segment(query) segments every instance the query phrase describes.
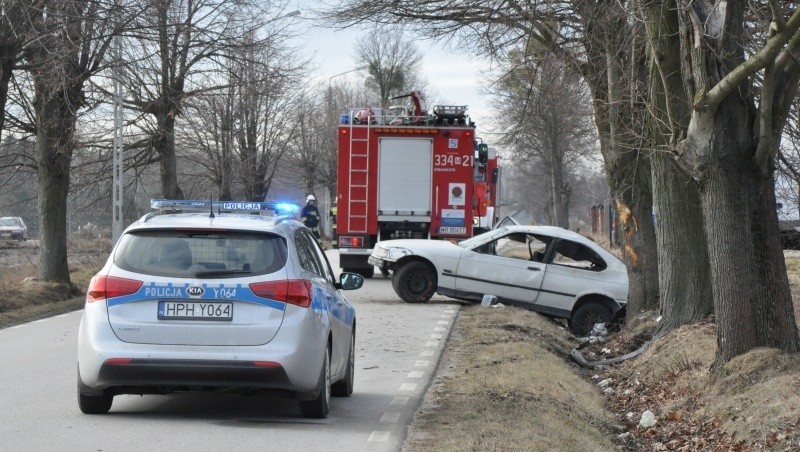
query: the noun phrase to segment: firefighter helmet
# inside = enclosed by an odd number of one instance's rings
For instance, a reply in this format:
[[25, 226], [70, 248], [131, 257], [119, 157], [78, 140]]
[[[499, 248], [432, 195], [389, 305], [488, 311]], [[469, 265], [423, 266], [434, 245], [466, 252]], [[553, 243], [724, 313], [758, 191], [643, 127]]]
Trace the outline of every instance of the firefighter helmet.
[[306, 199], [307, 202], [314, 201], [316, 201], [316, 199], [314, 195], [308, 195]]

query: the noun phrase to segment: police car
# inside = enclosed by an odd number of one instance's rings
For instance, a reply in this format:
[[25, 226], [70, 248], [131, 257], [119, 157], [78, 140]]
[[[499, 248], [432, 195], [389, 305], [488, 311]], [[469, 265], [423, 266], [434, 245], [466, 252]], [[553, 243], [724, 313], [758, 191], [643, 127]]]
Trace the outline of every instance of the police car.
[[166, 394], [178, 391], [234, 391], [248, 394], [265, 390], [289, 391], [297, 397], [302, 416], [323, 419], [328, 413], [331, 396], [348, 396], [353, 392], [356, 312], [341, 291], [361, 288], [363, 277], [343, 272], [337, 280], [325, 255], [308, 229], [288, 215], [257, 215], [253, 212], [281, 212], [287, 205], [263, 203], [153, 200], [150, 205], [156, 209], [128, 227], [114, 247], [104, 268], [90, 281], [78, 339], [78, 400], [81, 411], [88, 414], [108, 413], [116, 394]]

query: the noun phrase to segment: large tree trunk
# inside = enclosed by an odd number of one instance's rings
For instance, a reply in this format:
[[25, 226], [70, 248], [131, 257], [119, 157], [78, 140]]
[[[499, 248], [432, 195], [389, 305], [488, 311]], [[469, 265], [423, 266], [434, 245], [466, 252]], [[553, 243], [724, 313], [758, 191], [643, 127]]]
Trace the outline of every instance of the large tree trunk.
[[677, 41], [664, 38], [678, 33], [678, 13], [670, 2], [652, 1], [647, 4], [646, 19], [649, 41], [657, 47], [650, 49], [650, 94], [651, 114], [648, 118], [649, 139], [652, 145], [651, 161], [656, 238], [658, 249], [659, 290], [663, 316], [658, 333], [663, 334], [682, 325], [698, 321], [713, 313], [713, 302], [706, 239], [704, 230], [700, 196], [697, 186], [675, 163], [669, 148], [674, 139], [687, 125], [691, 114], [690, 105], [686, 102], [680, 70], [680, 47]]
[[76, 114], [72, 104], [67, 101], [69, 97], [58, 91], [54, 94], [50, 91], [47, 82], [36, 83], [36, 111], [37, 133], [36, 151], [39, 192], [38, 204], [40, 228], [40, 240], [39, 278], [43, 280], [70, 283], [70, 277], [67, 259], [67, 197], [69, 190], [70, 168], [76, 119]]
[[[629, 291], [627, 310], [629, 316], [658, 307], [659, 297], [656, 240], [652, 220], [652, 200], [649, 157], [640, 149], [641, 137], [635, 133], [635, 121], [644, 116], [644, 105], [630, 94], [638, 94], [630, 83], [637, 83], [641, 72], [637, 65], [644, 62], [634, 58], [637, 52], [626, 39], [632, 34], [626, 21], [626, 13], [615, 2], [604, 2], [597, 4], [580, 3], [585, 30], [584, 45], [587, 50], [588, 65], [581, 69], [592, 93], [595, 116], [607, 180], [614, 199], [622, 232], [619, 236], [623, 251], [623, 259], [628, 267]], [[594, 20], [601, 16], [609, 19]]]
[[709, 246], [718, 337], [716, 364], [717, 369], [732, 358], [758, 347], [774, 347], [790, 352], [798, 352], [798, 334], [786, 270], [780, 243], [772, 171], [765, 178], [752, 160], [756, 144], [750, 132], [753, 128], [753, 119], [746, 104], [737, 96], [729, 96], [719, 106], [715, 115], [698, 115], [695, 130], [712, 130], [706, 170], [703, 177], [702, 203]]
[[157, 135], [154, 140], [156, 149], [161, 158], [160, 159], [161, 189], [162, 195], [165, 199], [183, 199], [184, 195], [178, 184], [177, 175], [177, 158], [175, 140], [175, 123], [174, 112], [170, 111], [160, 111], [156, 113], [157, 125]]
[[[776, 86], [774, 77], [781, 66], [776, 65], [775, 55], [760, 54], [759, 58], [745, 59], [743, 43], [750, 31], [745, 30], [745, 3], [728, 1], [724, 14], [710, 14], [717, 5], [706, 0], [684, 4], [680, 10], [681, 32], [668, 37], [681, 43], [682, 69], [688, 98], [693, 104], [691, 120], [677, 148], [678, 162], [684, 171], [699, 181], [710, 265], [710, 271], [718, 336], [715, 369], [719, 370], [732, 358], [758, 347], [774, 347], [789, 352], [799, 351], [800, 344], [780, 241], [774, 186], [774, 160], [771, 154], [760, 156], [755, 150], [774, 145], [758, 141], [780, 136], [784, 121], [779, 118], [789, 110], [781, 110], [773, 97], [796, 93], [797, 85]], [[761, 63], [767, 65], [758, 103], [748, 80], [740, 75], [755, 72]], [[778, 119], [761, 125], [762, 131], [754, 127], [758, 117], [767, 113]], [[769, 110], [757, 111], [756, 104]], [[773, 139], [775, 148], [780, 141]]]

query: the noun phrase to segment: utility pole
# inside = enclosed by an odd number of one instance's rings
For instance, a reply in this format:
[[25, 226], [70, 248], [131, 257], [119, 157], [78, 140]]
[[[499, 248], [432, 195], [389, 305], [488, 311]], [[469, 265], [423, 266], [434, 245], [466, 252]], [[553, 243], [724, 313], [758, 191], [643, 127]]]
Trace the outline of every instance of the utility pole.
[[124, 217], [123, 212], [123, 133], [122, 88], [121, 83], [122, 45], [120, 36], [114, 37], [115, 58], [115, 62], [113, 70], [113, 79], [114, 101], [113, 107], [114, 123], [112, 173], [113, 184], [112, 199], [112, 243], [116, 243], [122, 234]]

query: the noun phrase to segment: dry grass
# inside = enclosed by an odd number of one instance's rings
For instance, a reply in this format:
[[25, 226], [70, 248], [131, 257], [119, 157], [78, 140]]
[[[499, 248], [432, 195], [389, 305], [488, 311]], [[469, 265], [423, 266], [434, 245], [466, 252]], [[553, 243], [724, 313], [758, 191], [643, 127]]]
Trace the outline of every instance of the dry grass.
[[[728, 362], [721, 376], [713, 380], [710, 371], [717, 347], [715, 326], [709, 322], [684, 326], [650, 344], [646, 351], [631, 361], [604, 370], [598, 369], [594, 380], [568, 360], [569, 351], [578, 341], [557, 325], [530, 312], [509, 308], [492, 310], [473, 305], [462, 310], [435, 382], [413, 423], [403, 450], [687, 450], [740, 451], [763, 450], [800, 450], [800, 355], [788, 355], [772, 349], [753, 350]], [[657, 324], [657, 313], [647, 313], [629, 321], [627, 326], [607, 342], [584, 349], [587, 359], [594, 360], [620, 355], [636, 349], [651, 338]], [[786, 264], [795, 304], [796, 319], [800, 318], [800, 257], [787, 255]], [[638, 426], [643, 411], [653, 411], [657, 424], [650, 429]], [[600, 379], [611, 379], [610, 390], [605, 396], [595, 383]]]
[[13, 244], [3, 243], [4, 251], [13, 253], [15, 265], [5, 265], [0, 273], [0, 328], [82, 308], [84, 301], [83, 294], [92, 276], [101, 268], [108, 256], [110, 245], [108, 240], [92, 238], [69, 240], [69, 256], [71, 285], [42, 282], [35, 279], [38, 272], [38, 250], [34, 243]]
[[479, 450], [607, 450], [613, 447], [609, 439], [610, 419], [603, 407], [604, 398], [595, 386], [578, 375], [565, 359], [572, 347], [571, 336], [563, 328], [531, 312], [514, 308], [494, 309], [471, 306], [462, 309], [437, 379], [414, 423], [403, 449], [412, 451]]

